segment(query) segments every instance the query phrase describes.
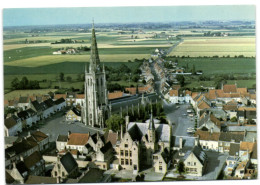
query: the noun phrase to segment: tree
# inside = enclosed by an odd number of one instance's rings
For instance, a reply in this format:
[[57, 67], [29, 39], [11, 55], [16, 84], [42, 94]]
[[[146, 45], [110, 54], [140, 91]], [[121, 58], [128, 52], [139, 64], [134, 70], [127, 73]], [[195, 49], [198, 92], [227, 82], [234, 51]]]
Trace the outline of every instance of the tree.
[[237, 122], [237, 118], [235, 117], [233, 117], [229, 120], [232, 122]]
[[145, 86], [146, 82], [143, 78], [142, 82]]
[[192, 74], [195, 75], [196, 73], [195, 65], [193, 63]]
[[17, 77], [16, 77], [12, 80], [11, 85], [12, 90], [15, 90], [19, 88], [19, 83], [20, 83]]
[[78, 74], [77, 77], [77, 81], [81, 81], [82, 79], [81, 74]]
[[121, 129], [121, 125], [124, 126], [125, 120], [118, 115], [119, 114], [115, 114], [108, 118], [105, 123], [106, 123], [107, 129], [110, 129], [115, 132], [119, 131]]
[[69, 83], [70, 82], [72, 81], [72, 77], [71, 76], [67, 76], [66, 79]]
[[185, 163], [184, 165], [183, 161], [179, 161], [179, 163], [177, 165], [177, 170], [180, 175], [184, 172], [185, 172]]
[[136, 88], [136, 94], [139, 94], [138, 85], [137, 83]]
[[138, 81], [140, 78], [140, 76], [138, 75], [133, 75], [132, 80], [132, 81], [137, 82], [138, 82]]
[[176, 78], [179, 82], [181, 86], [182, 87], [183, 87], [185, 83], [185, 79], [183, 75], [177, 75]]
[[64, 73], [61, 72], [59, 75], [59, 79], [60, 81], [64, 81]]
[[24, 76], [20, 82], [19, 87], [21, 89], [27, 89], [29, 84], [29, 82], [27, 78], [27, 77]]

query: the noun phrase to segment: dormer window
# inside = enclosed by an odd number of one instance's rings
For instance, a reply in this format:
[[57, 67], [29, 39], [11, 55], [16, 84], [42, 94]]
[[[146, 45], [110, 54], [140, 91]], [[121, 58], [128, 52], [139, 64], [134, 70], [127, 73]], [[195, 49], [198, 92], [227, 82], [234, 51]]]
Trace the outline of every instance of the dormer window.
[[125, 144], [125, 148], [128, 148], [128, 144]]

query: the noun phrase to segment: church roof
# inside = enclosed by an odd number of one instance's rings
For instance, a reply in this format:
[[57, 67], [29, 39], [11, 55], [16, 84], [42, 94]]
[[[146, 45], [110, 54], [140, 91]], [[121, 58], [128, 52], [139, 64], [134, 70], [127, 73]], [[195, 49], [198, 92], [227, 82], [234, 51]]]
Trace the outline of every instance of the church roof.
[[[132, 135], [137, 136], [134, 138], [140, 138], [141, 140], [141, 137], [147, 134], [148, 132], [149, 123], [142, 123], [134, 122], [130, 122], [128, 125], [128, 131], [132, 138]], [[170, 126], [167, 124], [154, 124], [156, 133], [158, 137], [158, 139], [164, 142], [169, 142], [170, 136]]]

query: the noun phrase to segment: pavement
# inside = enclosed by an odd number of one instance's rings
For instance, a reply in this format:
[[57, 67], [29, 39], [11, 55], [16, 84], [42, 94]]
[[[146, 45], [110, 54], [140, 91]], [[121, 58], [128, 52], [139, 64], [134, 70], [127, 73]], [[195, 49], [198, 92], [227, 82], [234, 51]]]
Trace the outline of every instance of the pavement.
[[[195, 123], [195, 119], [183, 114], [187, 114], [187, 109], [191, 106], [188, 104], [183, 104], [177, 105], [170, 103], [169, 103], [164, 100], [163, 102], [164, 111], [166, 115], [168, 120], [172, 123], [173, 127], [172, 134], [176, 136], [193, 136], [187, 133], [187, 128], [191, 127], [194, 128]], [[179, 106], [179, 108], [176, 107]]]
[[[69, 130], [70, 131], [73, 133], [86, 133], [90, 132], [91, 135], [94, 134], [99, 131], [99, 132], [103, 133], [103, 129], [90, 127], [91, 126], [87, 126], [80, 122], [72, 123], [70, 121], [66, 121], [66, 119], [64, 113], [65, 112], [60, 112], [44, 120], [40, 121], [40, 122], [38, 125], [38, 129], [43, 132], [49, 136], [50, 142], [55, 141], [56, 141], [58, 134], [67, 135]], [[21, 133], [21, 136], [25, 136], [28, 135], [28, 131], [25, 131]], [[35, 130], [30, 130], [30, 132], [33, 132]]]

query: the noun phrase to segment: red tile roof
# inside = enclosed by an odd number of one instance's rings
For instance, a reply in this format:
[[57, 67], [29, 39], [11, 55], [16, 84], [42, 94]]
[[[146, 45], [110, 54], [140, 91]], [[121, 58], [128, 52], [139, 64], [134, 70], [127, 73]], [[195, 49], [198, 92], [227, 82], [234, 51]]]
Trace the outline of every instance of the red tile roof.
[[119, 98], [123, 96], [123, 92], [119, 91], [116, 92], [108, 93], [108, 97], [109, 101], [110, 99], [114, 99]]
[[170, 90], [169, 93], [170, 96], [178, 96], [178, 90]]
[[68, 95], [64, 94], [55, 94], [54, 97], [54, 99], [57, 99], [62, 98], [66, 99], [66, 96]]
[[200, 140], [217, 141], [219, 140], [220, 133], [211, 133], [208, 131], [197, 130], [195, 133], [195, 137], [199, 136], [199, 138]]
[[88, 141], [89, 137], [89, 134], [79, 133], [72, 133], [69, 135], [68, 142], [67, 144], [70, 145], [86, 145]]
[[[129, 92], [131, 95], [135, 95], [136, 93], [136, 87], [131, 87], [129, 88], [130, 87], [124, 89]], [[143, 93], [148, 91], [149, 88], [146, 86], [144, 87], [138, 87], [138, 89], [139, 93]]]
[[225, 84], [223, 87], [223, 91], [226, 93], [236, 93], [237, 92], [237, 88], [236, 85], [232, 84], [231, 85]]
[[204, 101], [202, 101], [198, 104], [198, 108], [201, 110], [206, 109], [211, 107], [203, 100]]
[[76, 99], [84, 99], [85, 98], [85, 94], [76, 94]]

